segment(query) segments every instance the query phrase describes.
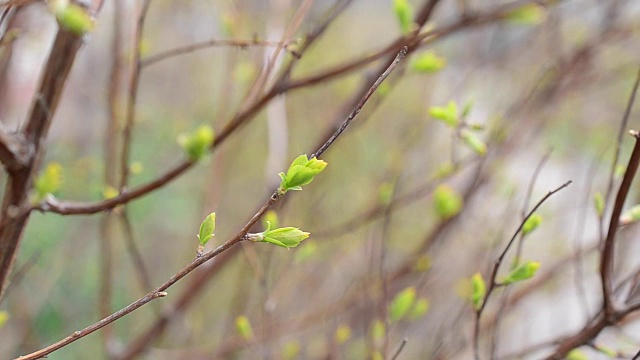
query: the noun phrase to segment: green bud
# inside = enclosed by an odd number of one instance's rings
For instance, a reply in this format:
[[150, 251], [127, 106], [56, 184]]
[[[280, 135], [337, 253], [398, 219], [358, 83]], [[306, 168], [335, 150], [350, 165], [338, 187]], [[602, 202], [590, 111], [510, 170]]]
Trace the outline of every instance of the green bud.
[[528, 4], [511, 11], [507, 14], [506, 19], [510, 22], [518, 24], [527, 25], [536, 25], [544, 21], [546, 17], [545, 9], [541, 6], [536, 4]]
[[525, 222], [522, 229], [523, 235], [526, 235], [532, 232], [540, 225], [542, 221], [542, 217], [538, 214], [532, 214]]
[[412, 308], [415, 302], [416, 298], [416, 291], [414, 287], [408, 287], [403, 290], [394, 297], [389, 307], [389, 318], [392, 323], [396, 322], [404, 318], [409, 312]]
[[522, 264], [510, 272], [500, 283], [502, 285], [508, 285], [517, 282], [529, 279], [533, 277], [539, 268], [541, 264], [538, 262], [529, 261]]
[[446, 59], [438, 56], [433, 51], [429, 51], [414, 59], [411, 64], [413, 70], [419, 73], [431, 74], [437, 72], [443, 68], [446, 64]]
[[191, 161], [196, 161], [202, 158], [208, 151], [214, 140], [214, 132], [211, 127], [205, 125], [201, 126], [193, 132], [188, 134], [182, 134], [178, 136], [178, 143], [185, 151]]
[[256, 234], [249, 234], [248, 238], [250, 241], [259, 242], [265, 242], [289, 249], [290, 248], [298, 246], [303, 240], [309, 237], [309, 233], [301, 231], [300, 229], [292, 227], [287, 227], [271, 230], [271, 225], [269, 221], [267, 221], [267, 227], [264, 232]]
[[443, 219], [448, 219], [458, 214], [462, 208], [463, 204], [462, 197], [458, 194], [449, 186], [445, 184], [442, 184], [437, 187], [434, 192], [434, 202], [436, 213]]
[[472, 290], [471, 299], [473, 307], [476, 311], [480, 309], [483, 303], [486, 292], [486, 286], [485, 282], [480, 273], [476, 273], [471, 277]]
[[434, 106], [429, 108], [429, 112], [430, 116], [434, 118], [442, 121], [448, 126], [454, 128], [458, 126], [459, 122], [459, 117], [458, 110], [456, 102], [452, 100], [448, 103], [446, 107], [442, 107]]
[[341, 344], [339, 345], [346, 343], [351, 337], [351, 328], [347, 325], [340, 325], [336, 330], [334, 337], [336, 343]]
[[410, 32], [412, 28], [413, 9], [407, 0], [393, 0], [393, 9], [403, 34], [406, 34]]
[[215, 211], [207, 216], [201, 224], [199, 234], [198, 236], [200, 245], [204, 246], [214, 235], [214, 233], [216, 222], [216, 216]]
[[52, 9], [60, 26], [76, 35], [81, 36], [93, 29], [95, 25], [93, 20], [86, 10], [82, 7], [66, 0], [57, 0], [49, 2]]
[[38, 201], [43, 199], [47, 194], [52, 194], [58, 191], [61, 186], [63, 182], [63, 169], [61, 165], [57, 162], [53, 162], [48, 164], [35, 181], [34, 185], [36, 192], [36, 197]]
[[425, 298], [420, 298], [420, 299], [416, 301], [414, 306], [410, 313], [409, 312], [408, 318], [413, 321], [417, 320], [424, 316], [428, 311], [430, 306], [429, 301]]
[[253, 329], [249, 320], [246, 316], [241, 315], [236, 318], [236, 328], [238, 332], [244, 339], [248, 341], [253, 339], [254, 337]]
[[484, 155], [487, 151], [487, 147], [485, 143], [478, 137], [474, 133], [467, 129], [460, 130], [460, 136], [465, 143], [473, 150], [480, 155]]

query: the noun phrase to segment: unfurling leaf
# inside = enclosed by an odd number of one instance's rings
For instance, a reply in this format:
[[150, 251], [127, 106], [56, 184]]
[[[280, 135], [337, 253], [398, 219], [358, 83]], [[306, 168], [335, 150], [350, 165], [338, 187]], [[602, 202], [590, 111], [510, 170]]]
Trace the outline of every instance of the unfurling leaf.
[[214, 232], [216, 223], [216, 216], [215, 211], [206, 217], [201, 224], [199, 234], [198, 233], [199, 245], [203, 246], [214, 236]]
[[58, 191], [61, 186], [63, 182], [63, 169], [61, 165], [57, 162], [53, 162], [48, 164], [35, 181], [34, 185], [36, 192], [37, 200], [41, 200], [48, 194], [52, 194]]
[[253, 330], [249, 320], [246, 316], [241, 315], [237, 317], [235, 322], [236, 324], [236, 328], [239, 334], [246, 340], [251, 340], [255, 337], [254, 336]]
[[480, 273], [476, 273], [471, 277], [472, 290], [471, 299], [473, 307], [476, 311], [480, 309], [483, 303], [486, 292], [486, 286], [485, 282]]
[[517, 282], [529, 279], [533, 277], [539, 268], [541, 264], [538, 262], [529, 261], [522, 264], [510, 272], [500, 283], [502, 285], [508, 285]]
[[292, 162], [286, 174], [282, 173], [279, 174], [282, 180], [278, 189], [278, 193], [282, 195], [283, 194], [290, 190], [301, 190], [301, 186], [309, 184], [314, 178], [318, 174], [323, 171], [327, 164], [325, 161], [313, 158], [309, 160], [306, 155], [301, 155]]
[[412, 28], [412, 24], [413, 10], [411, 6], [407, 0], [393, 0], [393, 9], [403, 34], [408, 34]]
[[301, 231], [300, 229], [292, 227], [285, 227], [272, 230], [270, 222], [267, 220], [267, 227], [265, 231], [261, 233], [251, 234], [247, 235], [249, 240], [255, 242], [264, 242], [273, 244], [287, 249], [298, 246], [303, 240], [309, 237], [309, 233]]
[[431, 74], [440, 71], [446, 64], [446, 59], [442, 57], [437, 56], [434, 51], [429, 51], [423, 54], [422, 54], [416, 58], [412, 61], [411, 66], [413, 70], [419, 73]]
[[443, 107], [433, 106], [429, 108], [429, 112], [430, 116], [434, 118], [442, 121], [448, 126], [453, 127], [457, 127], [459, 123], [459, 119], [458, 108], [456, 102], [452, 100], [448, 102], [447, 106]]
[[416, 298], [416, 291], [414, 287], [408, 287], [403, 290], [394, 297], [389, 307], [389, 318], [392, 323], [396, 322], [405, 318], [414, 305]]
[[542, 217], [538, 214], [532, 214], [525, 222], [522, 229], [523, 235], [526, 235], [532, 232], [540, 225], [542, 221]]
[[474, 151], [480, 155], [484, 155], [487, 151], [487, 147], [485, 143], [474, 133], [467, 129], [460, 130], [460, 136], [465, 143]]
[[443, 219], [448, 219], [458, 214], [462, 208], [463, 204], [463, 200], [461, 196], [454, 191], [451, 187], [445, 184], [442, 184], [437, 187], [434, 192], [434, 202], [436, 213]]
[[197, 128], [194, 132], [187, 134], [182, 134], [178, 136], [178, 143], [185, 151], [191, 161], [197, 161], [207, 154], [208, 150], [213, 143], [214, 139], [214, 132], [211, 127], [204, 125]]

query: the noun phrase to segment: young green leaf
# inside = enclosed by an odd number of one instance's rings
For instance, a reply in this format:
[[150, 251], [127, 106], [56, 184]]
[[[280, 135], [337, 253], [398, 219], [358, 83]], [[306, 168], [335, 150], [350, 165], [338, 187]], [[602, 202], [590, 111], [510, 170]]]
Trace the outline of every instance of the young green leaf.
[[253, 330], [249, 320], [246, 316], [241, 315], [237, 317], [235, 322], [236, 324], [236, 328], [241, 337], [248, 341], [253, 340], [254, 336]]
[[341, 345], [342, 344], [346, 343], [351, 337], [351, 328], [347, 325], [343, 325], [345, 324], [339, 326], [336, 330], [334, 337], [336, 343]]
[[460, 136], [465, 143], [473, 150], [480, 155], [485, 155], [487, 151], [486, 144], [474, 133], [467, 129], [460, 130]]
[[94, 21], [87, 11], [82, 7], [67, 0], [56, 0], [50, 2], [50, 7], [52, 8], [58, 22], [61, 27], [79, 36], [81, 36], [94, 29]]
[[419, 298], [415, 303], [411, 311], [408, 315], [408, 318], [413, 321], [417, 320], [424, 316], [428, 311], [430, 306], [429, 301], [425, 298]]
[[463, 204], [463, 200], [461, 196], [454, 191], [449, 185], [443, 184], [437, 187], [434, 192], [434, 204], [436, 212], [440, 218], [444, 219], [448, 219], [458, 214], [462, 208]]
[[403, 319], [407, 315], [414, 305], [416, 298], [416, 291], [414, 287], [408, 287], [403, 290], [394, 297], [389, 307], [389, 318], [392, 323], [396, 322]]
[[486, 292], [486, 286], [485, 282], [480, 273], [475, 273], [471, 279], [472, 288], [471, 299], [473, 307], [476, 311], [480, 309], [483, 303]]
[[282, 195], [283, 194], [290, 190], [301, 190], [301, 186], [309, 184], [314, 178], [318, 174], [323, 171], [328, 164], [324, 161], [316, 158], [308, 159], [306, 155], [301, 155], [292, 162], [286, 174], [282, 173], [279, 174], [282, 180], [278, 189], [278, 193]]
[[309, 233], [301, 231], [300, 229], [292, 227], [288, 227], [275, 229], [271, 230], [271, 223], [267, 220], [267, 227], [265, 231], [261, 233], [251, 234], [247, 234], [248, 240], [255, 242], [265, 242], [289, 249], [290, 248], [298, 246], [303, 240], [309, 237]]
[[200, 245], [204, 246], [214, 235], [214, 233], [216, 222], [216, 216], [215, 211], [206, 217], [201, 224], [200, 229], [198, 236], [199, 241]]
[[597, 215], [601, 218], [604, 214], [605, 206], [604, 198], [601, 192], [596, 192], [594, 195], [594, 206], [596, 210]]
[[63, 168], [59, 163], [53, 162], [48, 164], [35, 181], [34, 185], [36, 192], [36, 196], [38, 201], [43, 199], [47, 194], [52, 194], [58, 191], [61, 186], [63, 182]]
[[541, 264], [538, 262], [529, 261], [522, 264], [510, 272], [500, 283], [502, 285], [507, 285], [529, 279], [533, 277], [539, 268]]
[[214, 139], [214, 132], [212, 128], [203, 124], [193, 132], [188, 134], [182, 134], [178, 136], [178, 143], [185, 151], [191, 161], [197, 161], [207, 154], [208, 150], [213, 143]]
[[442, 121], [448, 126], [454, 128], [458, 126], [459, 122], [459, 117], [458, 110], [456, 102], [452, 100], [448, 102], [447, 106], [443, 107], [433, 106], [429, 108], [429, 112], [430, 116], [438, 120]]
[[408, 34], [412, 28], [412, 24], [413, 10], [411, 6], [407, 0], [393, 0], [393, 9], [403, 34]]
[[522, 229], [523, 235], [527, 235], [532, 232], [540, 225], [542, 221], [542, 217], [539, 214], [535, 213], [530, 216], [525, 222]]
[[419, 73], [429, 74], [437, 72], [441, 70], [446, 64], [446, 59], [442, 57], [437, 56], [434, 51], [429, 51], [422, 54], [416, 58], [411, 62], [411, 66], [413, 70]]

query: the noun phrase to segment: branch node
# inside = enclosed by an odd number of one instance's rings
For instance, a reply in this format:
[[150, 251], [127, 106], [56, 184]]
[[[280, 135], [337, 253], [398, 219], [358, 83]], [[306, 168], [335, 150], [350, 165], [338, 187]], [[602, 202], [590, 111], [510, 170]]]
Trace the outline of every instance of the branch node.
[[629, 134], [637, 139], [640, 139], [640, 132], [636, 130], [629, 130]]

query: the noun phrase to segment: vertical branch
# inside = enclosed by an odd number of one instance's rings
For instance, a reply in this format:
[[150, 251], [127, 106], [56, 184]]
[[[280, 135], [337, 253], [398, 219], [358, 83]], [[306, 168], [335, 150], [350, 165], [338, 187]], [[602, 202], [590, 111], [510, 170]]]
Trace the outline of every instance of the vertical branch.
[[121, 176], [119, 183], [121, 192], [127, 185], [130, 172], [129, 167], [132, 133], [135, 116], [135, 110], [141, 70], [141, 46], [144, 24], [151, 0], [144, 0], [138, 16], [134, 32], [132, 69], [128, 93], [125, 124], [122, 132], [123, 139], [120, 166]]
[[619, 225], [619, 221], [622, 210], [632, 182], [640, 163], [640, 134], [636, 131], [630, 131], [630, 134], [635, 137], [636, 141], [632, 154], [616, 197], [612, 214], [610, 220], [607, 236], [605, 240], [601, 258], [600, 269], [603, 297], [603, 307], [606, 317], [611, 316], [616, 312], [613, 303], [613, 296], [612, 277], [615, 249], [615, 238]]
[[66, 81], [78, 51], [82, 43], [82, 37], [60, 28], [57, 33], [37, 90], [32, 101], [31, 109], [24, 127], [21, 132], [25, 139], [33, 150], [33, 154], [24, 168], [9, 173], [8, 179], [0, 212], [1, 225], [0, 232], [0, 299], [6, 289], [10, 272], [16, 257], [23, 231], [28, 219], [29, 214], [21, 214], [17, 215], [15, 210], [26, 202], [33, 182], [33, 177], [39, 166], [44, 153], [44, 144], [54, 114], [56, 110]]

